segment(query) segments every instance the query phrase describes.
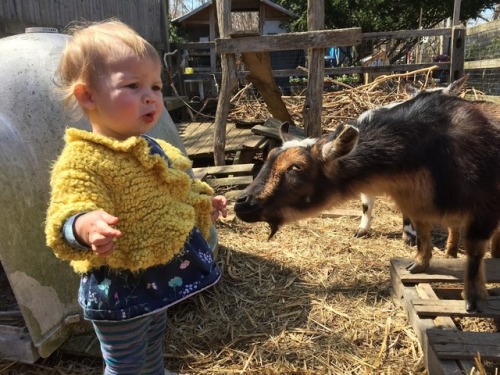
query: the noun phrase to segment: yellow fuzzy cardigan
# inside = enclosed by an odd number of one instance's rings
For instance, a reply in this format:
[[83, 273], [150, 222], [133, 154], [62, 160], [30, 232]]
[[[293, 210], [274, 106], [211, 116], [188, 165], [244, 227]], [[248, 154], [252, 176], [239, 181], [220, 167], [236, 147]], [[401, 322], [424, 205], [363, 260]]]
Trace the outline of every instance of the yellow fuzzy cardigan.
[[[105, 264], [113, 269], [127, 269], [136, 271], [168, 262], [181, 250], [191, 230], [196, 225], [207, 239], [211, 223], [210, 213], [212, 209], [210, 197], [214, 191], [205, 183], [191, 178], [186, 172], [191, 166], [191, 161], [176, 148], [164, 141], [156, 139], [172, 163], [170, 169], [161, 155], [151, 155], [148, 142], [141, 137], [133, 137], [120, 141], [78, 129], [68, 128], [65, 137], [66, 145], [53, 166], [51, 176], [51, 197], [47, 213], [45, 230], [47, 245], [53, 249], [58, 258], [70, 260], [75, 272], [82, 273]], [[100, 209], [119, 218], [117, 228], [121, 230], [123, 236], [115, 240], [115, 250], [110, 257], [95, 256], [92, 250], [77, 250], [68, 245], [63, 236], [62, 228], [66, 220], [74, 214]]]

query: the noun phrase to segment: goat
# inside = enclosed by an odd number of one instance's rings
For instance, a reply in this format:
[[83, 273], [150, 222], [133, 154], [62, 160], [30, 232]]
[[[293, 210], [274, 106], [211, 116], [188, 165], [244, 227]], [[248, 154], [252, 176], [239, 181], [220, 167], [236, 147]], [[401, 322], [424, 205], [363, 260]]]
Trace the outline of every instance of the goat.
[[[354, 237], [366, 237], [371, 229], [372, 215], [375, 201], [375, 197], [361, 193], [362, 209], [362, 216], [358, 227], [355, 233]], [[460, 94], [469, 78], [469, 73], [459, 79], [454, 81], [444, 88], [436, 88], [423, 90], [426, 92], [437, 92], [443, 95], [450, 95], [457, 96]], [[459, 228], [448, 228], [448, 240], [446, 248], [446, 256], [457, 258], [459, 242]], [[404, 242], [410, 246], [416, 246], [416, 232], [410, 218], [403, 216], [403, 230], [402, 237]], [[405, 92], [410, 98], [415, 96], [422, 91], [410, 84], [405, 84]], [[365, 116], [369, 117], [374, 110], [368, 110], [361, 115], [361, 119]], [[387, 105], [381, 108], [389, 108], [402, 102], [395, 102]]]
[[[417, 233], [417, 253], [408, 269], [413, 273], [425, 272], [428, 268], [432, 254], [430, 231], [432, 223], [440, 223], [453, 228], [464, 227], [467, 258], [464, 289], [465, 307], [470, 312], [478, 310], [480, 300], [488, 297], [483, 270], [483, 259], [487, 243], [498, 227], [500, 207], [500, 109], [495, 103], [475, 102], [437, 92], [421, 92], [412, 98], [394, 106], [373, 111], [370, 116], [361, 116], [354, 125], [340, 125], [333, 133], [314, 139], [297, 140], [287, 132], [287, 124], [282, 125], [280, 131], [284, 142], [282, 146], [272, 149], [255, 180], [238, 196], [234, 209], [238, 218], [247, 222], [265, 221], [271, 226], [270, 238], [286, 223], [314, 215], [327, 208], [358, 196], [362, 192], [372, 196], [388, 194], [404, 215], [411, 218]], [[500, 236], [495, 234], [491, 256], [500, 257]]]

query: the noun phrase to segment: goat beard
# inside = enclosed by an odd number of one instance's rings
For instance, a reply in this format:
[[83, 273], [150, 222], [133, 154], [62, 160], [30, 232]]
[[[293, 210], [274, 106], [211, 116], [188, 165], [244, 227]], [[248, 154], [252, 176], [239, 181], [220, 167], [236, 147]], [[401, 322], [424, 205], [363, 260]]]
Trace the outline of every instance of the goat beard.
[[270, 234], [268, 238], [268, 241], [271, 240], [280, 228], [281, 226], [281, 222], [277, 220], [271, 220], [267, 221], [269, 225], [271, 230]]

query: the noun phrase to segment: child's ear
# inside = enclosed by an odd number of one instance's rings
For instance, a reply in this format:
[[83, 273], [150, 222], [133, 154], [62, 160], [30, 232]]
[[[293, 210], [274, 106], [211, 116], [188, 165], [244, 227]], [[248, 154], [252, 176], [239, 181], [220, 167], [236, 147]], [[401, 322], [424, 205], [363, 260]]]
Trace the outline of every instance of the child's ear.
[[74, 91], [73, 91], [76, 98], [80, 105], [81, 106], [87, 110], [91, 110], [95, 108], [95, 103], [92, 97], [92, 95], [87, 85], [83, 83], [79, 83], [74, 87]]

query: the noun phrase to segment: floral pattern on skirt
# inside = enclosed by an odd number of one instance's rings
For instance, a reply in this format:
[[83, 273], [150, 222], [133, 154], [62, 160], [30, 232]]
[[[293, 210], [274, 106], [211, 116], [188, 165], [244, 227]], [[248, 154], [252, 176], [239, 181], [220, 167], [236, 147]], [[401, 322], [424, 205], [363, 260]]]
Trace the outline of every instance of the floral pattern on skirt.
[[215, 262], [212, 251], [198, 229], [194, 228], [191, 232], [181, 252], [172, 260], [166, 264], [155, 266], [139, 272], [133, 272], [126, 270], [112, 270], [105, 266], [93, 270], [82, 275], [80, 283], [78, 299], [83, 309], [85, 319], [93, 320], [105, 320], [116, 321], [132, 319], [165, 309], [215, 284], [220, 279], [221, 273]]

